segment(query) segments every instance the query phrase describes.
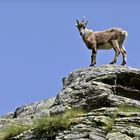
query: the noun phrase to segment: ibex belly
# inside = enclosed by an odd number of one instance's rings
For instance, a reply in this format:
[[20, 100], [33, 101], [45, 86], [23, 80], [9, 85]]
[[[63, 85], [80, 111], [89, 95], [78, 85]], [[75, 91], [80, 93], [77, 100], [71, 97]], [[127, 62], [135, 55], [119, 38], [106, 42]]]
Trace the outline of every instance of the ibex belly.
[[97, 44], [97, 49], [105, 50], [112, 49], [112, 45], [109, 43], [105, 43], [103, 44]]

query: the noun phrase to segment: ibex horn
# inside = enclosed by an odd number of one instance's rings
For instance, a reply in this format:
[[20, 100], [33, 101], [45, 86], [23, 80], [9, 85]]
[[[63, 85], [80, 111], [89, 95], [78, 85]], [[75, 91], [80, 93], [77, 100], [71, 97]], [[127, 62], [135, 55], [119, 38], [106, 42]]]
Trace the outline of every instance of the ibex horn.
[[77, 24], [79, 24], [79, 21], [76, 19]]

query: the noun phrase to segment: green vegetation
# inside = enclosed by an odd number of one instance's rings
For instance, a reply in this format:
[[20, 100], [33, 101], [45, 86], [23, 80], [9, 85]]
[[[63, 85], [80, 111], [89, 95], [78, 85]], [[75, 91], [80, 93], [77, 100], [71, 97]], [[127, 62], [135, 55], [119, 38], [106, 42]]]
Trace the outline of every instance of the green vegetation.
[[115, 113], [114, 115], [108, 116], [95, 116], [93, 122], [93, 124], [95, 127], [100, 126], [104, 128], [105, 133], [107, 133], [112, 130], [113, 127], [115, 123], [115, 119], [117, 118], [117, 114]]
[[[138, 107], [132, 106], [125, 104], [121, 104], [123, 105], [118, 106], [118, 113], [121, 112], [140, 112], [140, 108]], [[112, 130], [112, 126], [113, 127], [115, 123], [115, 119], [117, 118], [117, 111], [112, 117], [111, 119], [110, 117], [110, 122], [109, 120], [106, 126], [106, 133], [107, 133]]]
[[88, 113], [86, 111], [79, 108], [74, 108], [70, 110], [68, 110], [62, 115], [63, 117], [68, 119], [75, 118], [82, 115]]
[[121, 112], [140, 112], [140, 107], [131, 106], [129, 105], [124, 104], [122, 106], [121, 104], [118, 108], [120, 113]]
[[0, 139], [3, 140], [7, 140], [12, 137], [13, 137], [21, 133], [30, 129], [30, 126], [26, 126], [21, 124], [14, 124], [8, 127], [2, 132], [0, 134]]
[[71, 109], [73, 110], [69, 110], [64, 113], [65, 114], [58, 115], [54, 115], [49, 117], [47, 116], [43, 116], [35, 121], [35, 128], [39, 129], [40, 130], [50, 131], [51, 130], [55, 130], [57, 131], [63, 129], [67, 129], [68, 127], [73, 121], [72, 119], [77, 117], [77, 116], [81, 115], [85, 113], [83, 110], [77, 109]]
[[76, 117], [85, 113], [83, 110], [77, 109], [71, 109], [73, 110], [69, 110], [64, 113], [65, 114], [58, 115], [54, 115], [49, 117], [47, 116], [43, 116], [35, 121], [35, 127], [37, 131], [35, 131], [39, 134], [37, 135], [43, 135], [41, 134], [46, 133], [48, 136], [49, 137], [51, 138], [55, 136], [55, 132], [56, 133], [62, 130], [68, 129], [68, 127], [69, 127], [71, 123], [75, 123], [76, 122], [74, 118], [76, 118]]
[[111, 131], [115, 123], [115, 120], [117, 116], [114, 116], [111, 118], [110, 119], [106, 125], [106, 126], [105, 130], [106, 134], [110, 131]]
[[45, 117], [40, 118], [37, 120], [35, 122], [36, 134], [37, 132], [38, 136], [40, 136], [44, 133], [47, 133], [45, 134], [50, 135], [50, 137], [53, 137], [55, 134], [55, 132], [59, 132], [57, 131], [67, 129], [71, 122], [69, 121], [71, 120], [68, 120], [60, 115], [56, 115], [58, 116], [47, 117], [43, 116]]
[[36, 134], [37, 132], [39, 137], [40, 136], [44, 133], [48, 135], [48, 137], [53, 138], [51, 137], [55, 136], [55, 133], [61, 130], [68, 129], [69, 125], [72, 123], [76, 123], [76, 116], [77, 118], [80, 114], [81, 115], [86, 113], [82, 110], [80, 109], [72, 109], [67, 111], [63, 114], [59, 115], [54, 115], [49, 117], [47, 116], [43, 116], [38, 119], [35, 120], [35, 124], [31, 126], [26, 126], [22, 124], [14, 124], [8, 127], [2, 132], [0, 132], [0, 140], [8, 140], [8, 139], [18, 135], [32, 128], [36, 128]]
[[[11, 125], [8, 127], [2, 132], [0, 132], [0, 140], [7, 140], [24, 132], [33, 128], [34, 128], [34, 133], [37, 133], [38, 138], [40, 138], [44, 133], [48, 139], [54, 139], [57, 132], [68, 129], [70, 125], [75, 123], [79, 123], [80, 119], [78, 116], [83, 116], [81, 115], [88, 113], [83, 110], [79, 109], [69, 109], [64, 113], [59, 115], [43, 116], [35, 120], [34, 121], [34, 125], [29, 126], [27, 125], [19, 124], [21, 123]], [[112, 130], [113, 127], [115, 123], [115, 119], [118, 117], [118, 113], [121, 112], [140, 112], [140, 108], [138, 107], [137, 107], [124, 104], [119, 106], [118, 107], [118, 111], [109, 116], [95, 116], [93, 121], [93, 125], [98, 126], [103, 126], [105, 130], [106, 134], [107, 133]]]

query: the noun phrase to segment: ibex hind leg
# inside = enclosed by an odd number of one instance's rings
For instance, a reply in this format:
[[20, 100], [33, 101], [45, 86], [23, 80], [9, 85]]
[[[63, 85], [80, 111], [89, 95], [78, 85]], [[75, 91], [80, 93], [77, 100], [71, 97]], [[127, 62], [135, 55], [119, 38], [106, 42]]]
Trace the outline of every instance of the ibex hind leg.
[[109, 63], [112, 64], [116, 63], [117, 60], [120, 53], [120, 50], [119, 45], [117, 40], [113, 40], [112, 39], [111, 44], [115, 52], [115, 54], [114, 58], [112, 62]]
[[125, 46], [122, 46], [121, 51], [123, 57], [123, 61], [121, 65], [125, 65], [127, 63], [126, 56], [126, 51], [124, 47]]

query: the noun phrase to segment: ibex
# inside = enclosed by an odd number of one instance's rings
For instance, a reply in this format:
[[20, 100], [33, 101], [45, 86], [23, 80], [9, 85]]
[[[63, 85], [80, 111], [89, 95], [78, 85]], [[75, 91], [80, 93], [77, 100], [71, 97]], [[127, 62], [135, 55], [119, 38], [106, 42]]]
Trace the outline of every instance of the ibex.
[[87, 25], [88, 21], [83, 18], [81, 22], [80, 22], [76, 19], [77, 24], [76, 25], [85, 44], [86, 44], [87, 48], [92, 50], [91, 61], [91, 62], [90, 66], [94, 66], [96, 63], [96, 56], [97, 50], [101, 49], [102, 50], [106, 50], [114, 48], [115, 54], [113, 61], [109, 63], [112, 64], [116, 63], [117, 60], [120, 53], [121, 51], [123, 58], [122, 66], [126, 64], [126, 51], [123, 44], [126, 37], [128, 35], [127, 32], [120, 28], [114, 28], [103, 31], [97, 32], [97, 31], [95, 32], [91, 30], [87, 29]]

